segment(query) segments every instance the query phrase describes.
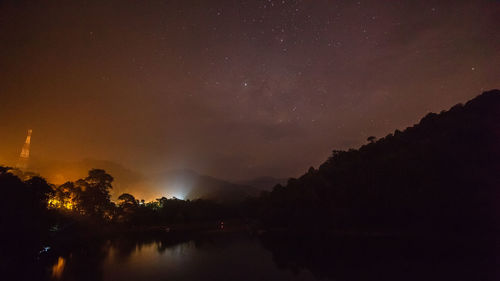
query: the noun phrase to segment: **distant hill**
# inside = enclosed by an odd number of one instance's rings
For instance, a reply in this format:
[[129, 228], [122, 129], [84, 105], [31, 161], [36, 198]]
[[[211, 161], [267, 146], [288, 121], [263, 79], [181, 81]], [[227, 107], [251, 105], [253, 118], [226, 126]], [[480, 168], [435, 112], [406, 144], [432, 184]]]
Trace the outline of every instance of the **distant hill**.
[[67, 181], [73, 181], [85, 177], [90, 169], [97, 168], [105, 170], [114, 177], [113, 188], [111, 192], [113, 198], [117, 198], [121, 193], [131, 193], [139, 199], [153, 200], [162, 196], [169, 197], [175, 196], [180, 199], [209, 199], [219, 201], [239, 201], [244, 199], [248, 196], [257, 196], [260, 189], [249, 185], [232, 183], [227, 181], [200, 174], [190, 169], [174, 170], [161, 173], [156, 173], [144, 175], [136, 171], [131, 170], [118, 163], [112, 161], [91, 159], [84, 159], [80, 161], [67, 162], [59, 161], [38, 161], [34, 160], [32, 164], [32, 170], [46, 178], [50, 183], [61, 184]]
[[273, 189], [272, 188], [278, 184], [282, 185], [286, 183], [288, 179], [281, 178], [277, 178], [266, 176], [264, 177], [258, 177], [253, 179], [235, 182], [238, 184], [249, 186], [253, 187], [254, 188], [259, 191], [265, 190], [269, 191]]
[[46, 160], [32, 159], [29, 169], [39, 174], [45, 178], [50, 182], [56, 184], [61, 184], [70, 181], [74, 181], [78, 179], [86, 177], [89, 170], [96, 168], [105, 170], [114, 177], [113, 188], [111, 192], [114, 197], [116, 197], [125, 192], [130, 192], [140, 186], [144, 186], [145, 177], [141, 173], [132, 170], [118, 163], [112, 161], [87, 158], [79, 161], [62, 161]]
[[113, 198], [117, 198], [121, 193], [131, 193], [139, 199], [153, 200], [163, 196], [170, 197], [174, 196], [180, 199], [209, 199], [219, 201], [240, 201], [249, 196], [257, 196], [261, 190], [271, 190], [274, 185], [286, 182], [286, 180], [281, 180], [270, 177], [262, 177], [242, 182], [234, 183], [213, 177], [200, 174], [190, 169], [182, 169], [144, 175], [137, 171], [132, 170], [118, 163], [112, 161], [92, 159], [87, 158], [80, 161], [41, 161], [33, 158], [30, 170], [44, 177], [51, 183], [61, 184], [67, 181], [73, 181], [85, 177], [90, 169], [96, 168], [105, 170], [114, 177], [113, 188], [111, 192]]
[[232, 183], [206, 175], [202, 175], [192, 170], [184, 169], [180, 170], [174, 170], [163, 173], [152, 175], [152, 181], [157, 185], [163, 184], [168, 189], [172, 196], [175, 196], [181, 199], [209, 199], [217, 201], [240, 201], [249, 196], [257, 194], [257, 190], [251, 186]]
[[278, 186], [260, 199], [264, 202], [259, 213], [268, 225], [305, 229], [325, 228], [345, 230], [388, 231], [418, 233], [449, 232], [456, 233], [483, 234], [500, 230], [500, 208], [498, 204], [500, 196], [500, 90], [493, 90], [484, 93], [463, 105], [459, 104], [439, 114], [429, 113], [417, 124], [402, 131], [398, 130], [372, 143], [347, 151], [334, 151], [331, 157], [317, 169], [310, 168], [309, 172], [297, 179], [290, 179], [286, 186]]

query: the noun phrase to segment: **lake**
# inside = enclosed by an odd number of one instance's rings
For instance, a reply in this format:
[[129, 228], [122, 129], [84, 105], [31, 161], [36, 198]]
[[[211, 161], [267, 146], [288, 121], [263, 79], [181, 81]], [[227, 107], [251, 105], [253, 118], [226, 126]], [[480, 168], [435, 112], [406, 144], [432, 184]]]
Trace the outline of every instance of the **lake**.
[[166, 280], [421, 280], [500, 280], [498, 257], [495, 243], [474, 239], [465, 240], [441, 239], [405, 239], [390, 237], [361, 237], [325, 235], [306, 238], [300, 235], [291, 236], [280, 233], [261, 235], [252, 235], [245, 233], [234, 233], [214, 232], [187, 237], [124, 237], [88, 244], [67, 246], [53, 249], [50, 260], [45, 267], [46, 278], [50, 280], [103, 280], [107, 281]]

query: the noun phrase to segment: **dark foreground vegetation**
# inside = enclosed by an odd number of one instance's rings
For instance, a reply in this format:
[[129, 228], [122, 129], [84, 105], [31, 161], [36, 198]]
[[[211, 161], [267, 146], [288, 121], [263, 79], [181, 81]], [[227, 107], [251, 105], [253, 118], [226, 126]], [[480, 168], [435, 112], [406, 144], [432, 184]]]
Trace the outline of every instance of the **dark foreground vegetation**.
[[[223, 204], [206, 200], [182, 200], [175, 198], [168, 199], [163, 197], [151, 202], [135, 199], [133, 195], [125, 193], [119, 196], [116, 203], [111, 201], [110, 191], [112, 187], [113, 177], [103, 170], [97, 169], [90, 170], [87, 177], [73, 182], [68, 182], [59, 186], [48, 183], [41, 177], [15, 169], [0, 166], [0, 187], [7, 200], [1, 205], [0, 236], [2, 240], [0, 246], [1, 255], [0, 268], [3, 275], [7, 272], [16, 275], [18, 280], [34, 280], [44, 275], [38, 258], [48, 255], [55, 247], [68, 248], [100, 245], [108, 239], [124, 235], [128, 237], [159, 235], [167, 235], [170, 243], [188, 238], [193, 232], [225, 227], [222, 218], [227, 222], [239, 218], [235, 205]], [[24, 273], [20, 268], [30, 268]]]
[[[169, 233], [182, 231], [224, 227], [224, 222], [235, 221], [255, 230], [283, 230], [296, 233], [331, 233], [412, 236], [472, 236], [491, 237], [498, 233], [500, 225], [500, 211], [497, 203], [500, 197], [500, 90], [486, 92], [464, 105], [459, 105], [439, 114], [428, 114], [416, 125], [377, 140], [373, 137], [368, 138], [369, 143], [356, 150], [334, 151], [331, 157], [317, 169], [312, 168], [298, 179], [290, 179], [286, 186], [277, 185], [272, 191], [238, 203], [223, 203], [207, 200], [186, 200], [160, 198], [151, 202], [136, 199], [132, 194], [121, 194], [115, 203], [109, 198], [114, 177], [99, 169], [91, 170], [86, 178], [56, 186], [46, 182], [43, 178], [6, 167], [0, 167], [0, 186], [4, 199], [0, 207], [0, 227], [2, 259], [2, 269], [8, 269], [11, 264], [19, 261], [32, 262], [55, 241], [100, 238], [120, 233], [159, 232]], [[268, 247], [279, 247], [280, 244], [273, 243]]]

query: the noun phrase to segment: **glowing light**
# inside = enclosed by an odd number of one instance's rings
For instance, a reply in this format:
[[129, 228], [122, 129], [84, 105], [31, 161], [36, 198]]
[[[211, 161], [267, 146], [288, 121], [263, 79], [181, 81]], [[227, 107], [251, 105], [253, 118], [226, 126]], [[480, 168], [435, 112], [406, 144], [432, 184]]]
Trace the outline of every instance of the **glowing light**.
[[177, 193], [172, 195], [172, 197], [174, 197], [178, 199], [185, 200], [185, 194], [178, 192]]
[[40, 249], [39, 254], [41, 254], [49, 251], [51, 248], [50, 246], [46, 246], [41, 250]]
[[64, 270], [66, 261], [63, 257], [59, 257], [57, 263], [52, 266], [52, 278], [59, 279], [62, 277], [62, 274]]
[[54, 209], [64, 209], [71, 210], [74, 208], [74, 204], [70, 201], [62, 201], [54, 198], [50, 198], [48, 201], [48, 207]]
[[186, 200], [186, 199], [188, 192], [188, 187], [187, 189], [188, 184], [183, 182], [175, 182], [174, 184], [170, 185], [170, 186], [168, 189], [170, 190], [166, 193], [170, 196], [177, 198], [177, 199]]

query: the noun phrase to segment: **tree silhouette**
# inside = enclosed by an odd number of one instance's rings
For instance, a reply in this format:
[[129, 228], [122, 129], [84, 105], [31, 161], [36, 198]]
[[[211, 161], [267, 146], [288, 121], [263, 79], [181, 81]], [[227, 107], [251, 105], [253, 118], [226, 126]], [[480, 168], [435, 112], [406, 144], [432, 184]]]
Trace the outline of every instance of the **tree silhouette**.
[[114, 206], [110, 200], [110, 190], [112, 187], [113, 177], [105, 172], [104, 170], [98, 169], [93, 169], [89, 171], [87, 178], [78, 180], [75, 184], [81, 190], [80, 201], [80, 209], [83, 214], [93, 217], [109, 219], [112, 214]]
[[138, 206], [137, 201], [134, 196], [128, 193], [124, 193], [118, 197], [119, 203], [118, 205], [123, 208], [123, 207], [130, 206]]

